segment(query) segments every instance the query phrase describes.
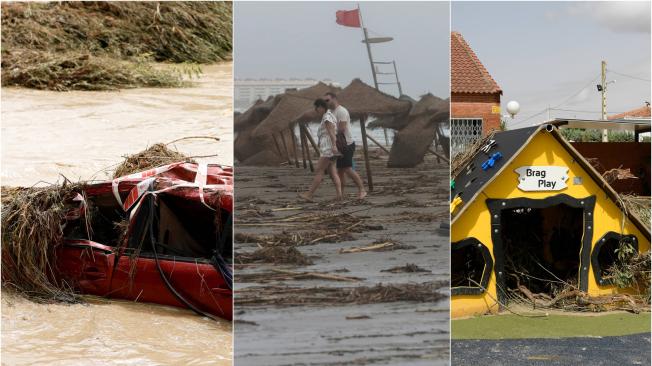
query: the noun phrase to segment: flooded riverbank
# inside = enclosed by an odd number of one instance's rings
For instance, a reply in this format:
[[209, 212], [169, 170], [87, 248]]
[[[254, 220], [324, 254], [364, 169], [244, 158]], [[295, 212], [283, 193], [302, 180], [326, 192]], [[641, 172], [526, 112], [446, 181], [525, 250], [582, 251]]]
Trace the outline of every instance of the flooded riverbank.
[[[197, 160], [232, 165], [232, 62], [203, 67], [204, 74], [190, 88], [168, 89], [133, 89], [114, 92], [55, 92], [16, 88], [2, 88], [2, 186], [30, 186], [42, 181], [53, 183], [61, 180], [59, 173], [71, 180], [104, 179], [110, 177], [111, 169], [122, 161], [122, 156], [140, 151], [157, 142], [170, 142], [181, 137], [204, 135], [220, 137], [220, 141], [208, 140], [187, 140], [171, 145], [187, 155], [219, 155], [211, 158]], [[232, 324], [227, 321], [216, 322], [200, 317], [189, 311], [162, 306], [92, 298], [85, 305], [35, 304], [10, 293], [2, 293], [2, 365], [46, 364], [51, 365], [86, 365], [90, 364], [153, 365], [185, 364], [202, 365], [232, 365]]]

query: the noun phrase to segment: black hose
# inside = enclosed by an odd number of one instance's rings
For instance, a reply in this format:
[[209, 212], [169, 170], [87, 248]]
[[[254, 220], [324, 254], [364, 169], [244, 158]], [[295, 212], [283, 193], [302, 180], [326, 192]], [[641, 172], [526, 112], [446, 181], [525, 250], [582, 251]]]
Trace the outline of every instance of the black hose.
[[154, 224], [154, 199], [150, 198], [149, 209], [150, 207], [150, 213], [148, 216], [148, 229], [150, 233], [150, 239], [152, 243], [152, 247], [157, 268], [159, 272], [160, 276], [164, 282], [166, 286], [175, 297], [181, 302], [193, 311], [198, 314], [209, 318], [217, 321], [219, 319], [217, 317], [202, 310], [198, 308], [191, 303], [182, 296], [172, 285], [169, 280], [165, 275], [160, 265], [160, 262], [156, 248], [157, 242], [154, 236], [154, 232], [153, 228]]
[[[232, 240], [232, 214], [229, 214], [221, 234], [218, 241], [218, 245], [211, 260], [215, 268], [218, 272], [222, 274], [229, 289], [233, 290], [233, 274], [231, 269], [224, 259], [222, 255], [228, 240]], [[232, 248], [232, 242], [228, 244], [230, 244], [230, 248]]]

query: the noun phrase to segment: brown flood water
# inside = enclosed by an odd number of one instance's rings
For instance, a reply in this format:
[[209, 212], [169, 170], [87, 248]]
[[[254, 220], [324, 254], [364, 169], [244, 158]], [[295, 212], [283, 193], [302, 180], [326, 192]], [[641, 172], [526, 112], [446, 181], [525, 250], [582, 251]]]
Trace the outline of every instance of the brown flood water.
[[206, 155], [219, 154], [209, 160], [229, 165], [233, 163], [232, 103], [232, 63], [202, 67], [204, 73], [194, 87], [173, 89], [142, 88], [110, 92], [89, 92], [83, 91], [61, 92], [44, 91], [20, 88], [2, 88], [2, 185], [32, 185], [39, 181], [55, 182], [61, 174], [74, 181], [81, 179], [105, 179], [111, 175], [97, 172], [121, 162], [123, 155], [138, 152], [155, 143], [167, 143], [181, 137], [207, 135], [219, 137], [222, 141], [206, 140], [185, 140], [175, 144], [179, 151], [192, 155]]
[[[102, 170], [120, 162], [123, 155], [135, 153], [157, 142], [169, 142], [181, 137], [202, 135], [217, 136], [222, 140], [186, 140], [176, 144], [178, 150], [190, 155], [219, 155], [202, 160], [232, 165], [232, 62], [203, 67], [204, 73], [191, 88], [168, 89], [136, 89], [111, 92], [55, 92], [13, 88], [2, 88], [2, 151], [1, 184], [8, 186], [30, 186], [42, 181], [53, 183], [63, 175], [72, 180], [105, 179], [111, 174]], [[36, 304], [11, 294], [2, 293], [2, 365], [46, 364], [51, 365], [232, 365], [232, 323], [225, 321], [215, 322], [195, 315], [189, 311], [155, 305], [91, 298], [84, 305]]]

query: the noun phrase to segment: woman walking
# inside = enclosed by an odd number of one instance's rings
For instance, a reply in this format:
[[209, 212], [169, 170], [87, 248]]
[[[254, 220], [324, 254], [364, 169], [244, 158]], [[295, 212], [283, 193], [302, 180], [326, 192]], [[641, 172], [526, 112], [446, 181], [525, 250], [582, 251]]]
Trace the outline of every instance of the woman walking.
[[336, 146], [336, 118], [328, 109], [327, 103], [322, 99], [317, 99], [314, 103], [316, 113], [322, 119], [318, 131], [318, 143], [320, 152], [320, 156], [315, 169], [315, 174], [309, 191], [298, 195], [304, 199], [310, 201], [321, 183], [327, 170], [335, 186], [336, 192], [336, 199], [342, 200], [342, 193], [340, 180], [337, 171], [335, 162], [340, 154]]

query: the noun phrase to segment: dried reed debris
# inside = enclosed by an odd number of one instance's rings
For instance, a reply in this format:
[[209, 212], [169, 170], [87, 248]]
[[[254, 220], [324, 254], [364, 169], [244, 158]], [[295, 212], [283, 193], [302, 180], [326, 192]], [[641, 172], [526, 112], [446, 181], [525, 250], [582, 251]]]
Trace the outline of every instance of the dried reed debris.
[[448, 285], [448, 281], [436, 281], [438, 282], [391, 284], [380, 284], [373, 286], [343, 287], [314, 287], [310, 288], [300, 287], [280, 286], [248, 287], [237, 292], [235, 299], [236, 306], [305, 306], [314, 305], [318, 306], [380, 303], [403, 302], [434, 303], [447, 297], [438, 291]]
[[69, 204], [70, 200], [79, 193], [83, 192], [83, 184], [72, 184], [66, 181], [63, 185], [54, 185], [42, 188], [2, 189], [2, 215], [1, 219], [2, 235], [2, 288], [10, 288], [37, 302], [61, 301], [66, 302], [75, 302], [79, 300], [69, 285], [57, 279], [56, 256], [56, 248], [63, 243], [66, 215], [72, 207]]
[[169, 149], [165, 144], [157, 143], [142, 151], [132, 155], [124, 156], [125, 160], [116, 168], [113, 177], [116, 178], [158, 167], [169, 164], [179, 162], [184, 162], [196, 163], [191, 158], [175, 150]]

